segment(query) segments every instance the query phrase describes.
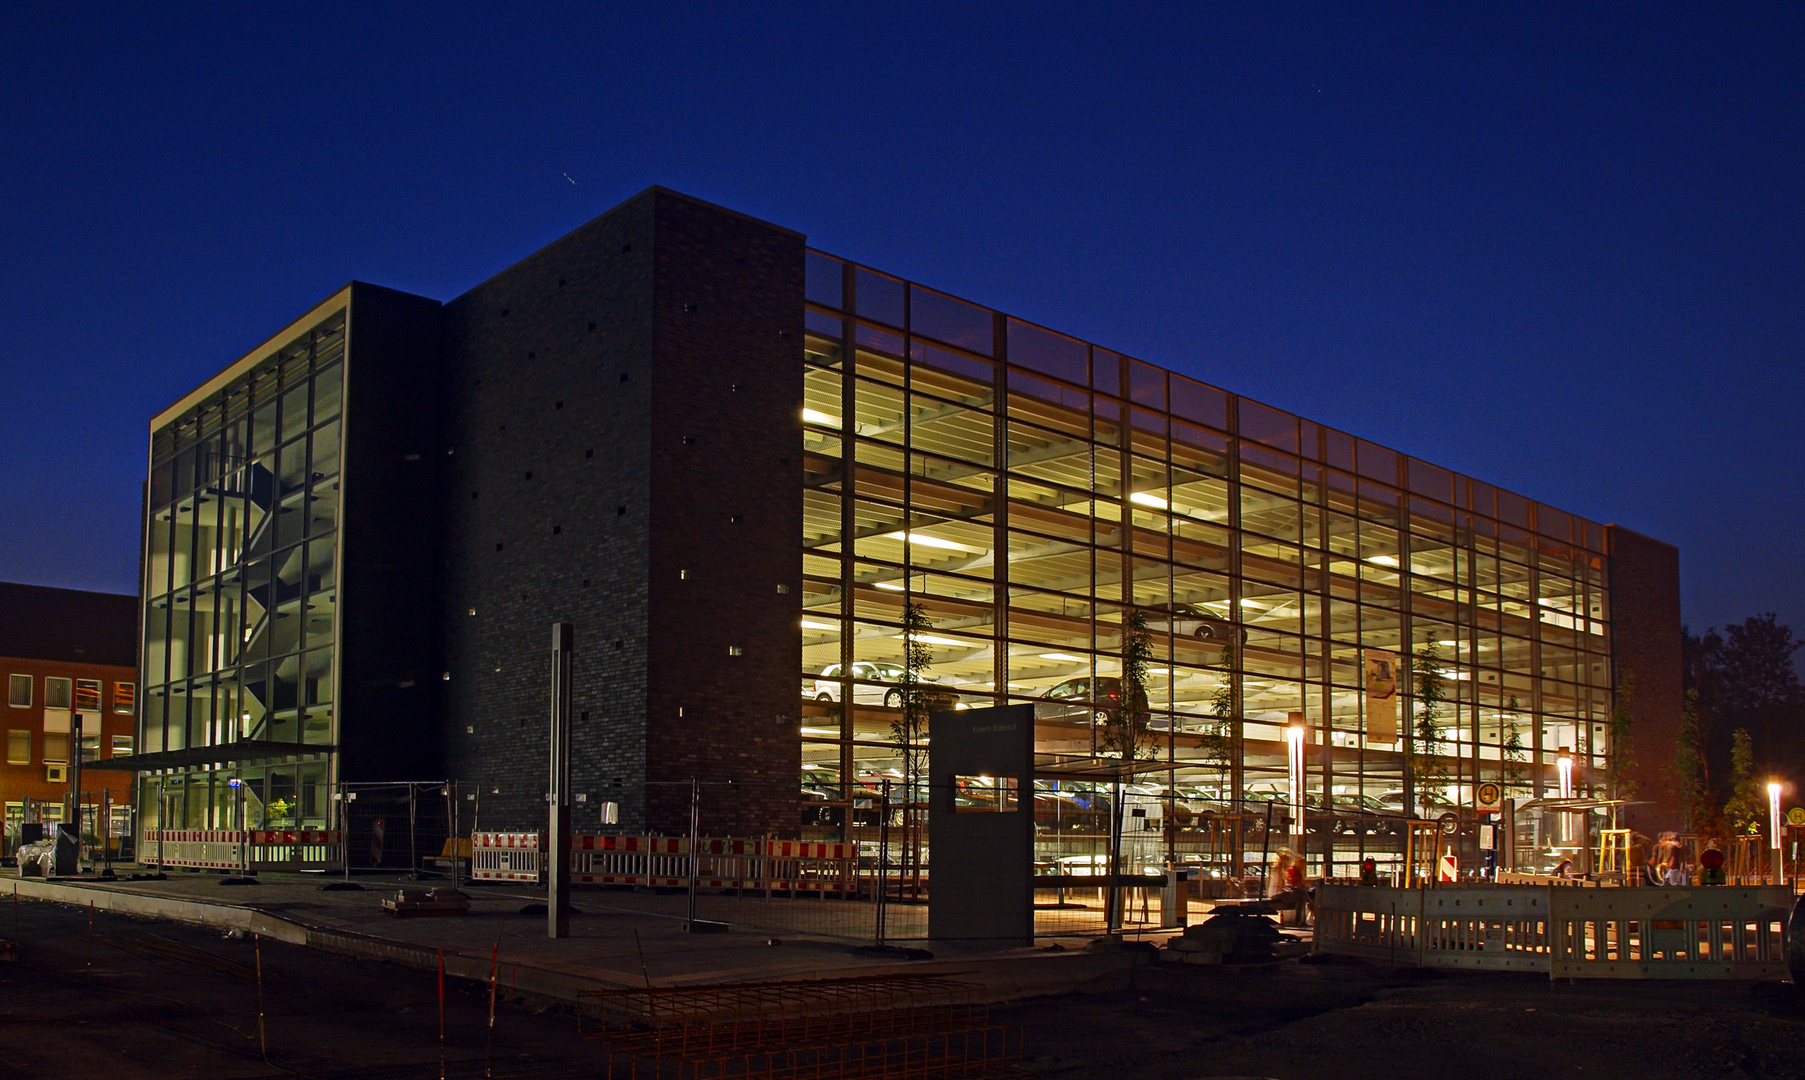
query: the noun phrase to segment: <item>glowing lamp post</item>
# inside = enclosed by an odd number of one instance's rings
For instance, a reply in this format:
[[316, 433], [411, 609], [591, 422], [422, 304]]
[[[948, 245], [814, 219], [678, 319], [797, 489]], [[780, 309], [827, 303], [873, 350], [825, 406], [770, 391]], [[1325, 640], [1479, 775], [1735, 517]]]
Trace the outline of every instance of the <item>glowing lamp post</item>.
[[1778, 780], [1767, 783], [1770, 814], [1770, 846], [1772, 853], [1774, 880], [1776, 884], [1783, 883], [1784, 877], [1782, 839], [1782, 821], [1780, 803], [1782, 785]]
[[1304, 749], [1307, 735], [1307, 726], [1302, 713], [1290, 713], [1287, 729], [1290, 826], [1293, 846], [1301, 858], [1303, 854], [1305, 798]]

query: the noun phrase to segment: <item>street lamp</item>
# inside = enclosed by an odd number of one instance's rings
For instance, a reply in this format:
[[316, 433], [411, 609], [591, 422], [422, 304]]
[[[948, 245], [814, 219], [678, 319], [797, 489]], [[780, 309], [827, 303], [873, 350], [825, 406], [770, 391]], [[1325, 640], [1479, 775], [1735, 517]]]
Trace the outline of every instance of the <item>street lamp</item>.
[[1288, 749], [1288, 770], [1291, 832], [1294, 848], [1301, 859], [1303, 853], [1305, 798], [1304, 748], [1308, 732], [1304, 714], [1300, 712], [1289, 713], [1286, 734]]
[[1767, 785], [1770, 814], [1770, 845], [1772, 856], [1775, 884], [1781, 884], [1784, 878], [1782, 840], [1782, 824], [1780, 802], [1783, 785], [1777, 780], [1771, 780]]

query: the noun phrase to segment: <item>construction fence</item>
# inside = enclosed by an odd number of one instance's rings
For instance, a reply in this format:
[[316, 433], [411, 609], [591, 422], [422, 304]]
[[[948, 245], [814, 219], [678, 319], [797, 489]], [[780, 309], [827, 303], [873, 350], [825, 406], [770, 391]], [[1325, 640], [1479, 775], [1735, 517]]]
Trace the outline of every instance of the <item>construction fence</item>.
[[1390, 964], [1431, 968], [1533, 971], [1558, 978], [1784, 979], [1787, 974], [1786, 931], [1795, 898], [1787, 886], [1579, 888], [1524, 884], [1405, 889], [1340, 885], [1321, 885], [1316, 896], [1316, 946], [1320, 952], [1361, 957]]

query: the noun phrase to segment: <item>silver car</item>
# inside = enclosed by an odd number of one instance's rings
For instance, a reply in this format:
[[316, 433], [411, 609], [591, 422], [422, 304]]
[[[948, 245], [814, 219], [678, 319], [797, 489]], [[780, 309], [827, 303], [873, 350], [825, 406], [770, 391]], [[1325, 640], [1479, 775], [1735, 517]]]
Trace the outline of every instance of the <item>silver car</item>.
[[[890, 708], [901, 707], [901, 688], [870, 685], [871, 682], [901, 683], [908, 673], [899, 665], [872, 662], [856, 662], [850, 665], [831, 664], [820, 672], [806, 691], [818, 701], [840, 701], [843, 677], [855, 680], [852, 687], [852, 699], [855, 704], [879, 704]], [[938, 681], [936, 676], [922, 674], [917, 676], [921, 683], [932, 683]]]
[[1220, 645], [1245, 643], [1246, 630], [1238, 628], [1230, 620], [1195, 608], [1189, 605], [1176, 603], [1151, 605], [1139, 609], [1145, 615], [1149, 631], [1168, 632], [1179, 637], [1190, 637]]

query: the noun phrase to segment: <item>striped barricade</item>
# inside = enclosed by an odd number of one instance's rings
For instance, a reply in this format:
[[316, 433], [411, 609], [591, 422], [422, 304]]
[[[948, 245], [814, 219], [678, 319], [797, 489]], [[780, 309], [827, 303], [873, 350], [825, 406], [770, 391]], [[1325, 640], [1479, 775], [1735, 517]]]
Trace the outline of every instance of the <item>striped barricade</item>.
[[[729, 838], [699, 839], [694, 857], [695, 884], [700, 888], [771, 892], [854, 893], [859, 887], [855, 844], [828, 842]], [[689, 838], [661, 836], [573, 835], [570, 860], [571, 882], [579, 884], [687, 889], [691, 881], [692, 857]], [[471, 844], [472, 880], [541, 881], [544, 867], [540, 833], [474, 833]]]
[[145, 829], [138, 847], [142, 864], [197, 869], [236, 870], [241, 869], [243, 856], [242, 845], [244, 834], [237, 830], [167, 830]]
[[250, 834], [250, 867], [255, 870], [332, 871], [344, 869], [344, 848], [342, 832], [322, 830], [292, 830], [253, 830]]
[[536, 832], [512, 833], [478, 832], [471, 835], [471, 880], [526, 881], [537, 883], [543, 881], [544, 863], [541, 834]]
[[572, 837], [571, 871], [573, 883], [662, 887], [687, 887], [689, 879], [688, 839], [667, 837], [581, 835]]
[[764, 855], [763, 888], [768, 891], [809, 892], [848, 894], [858, 889], [856, 845], [836, 842], [778, 840], [770, 839], [759, 842]]

